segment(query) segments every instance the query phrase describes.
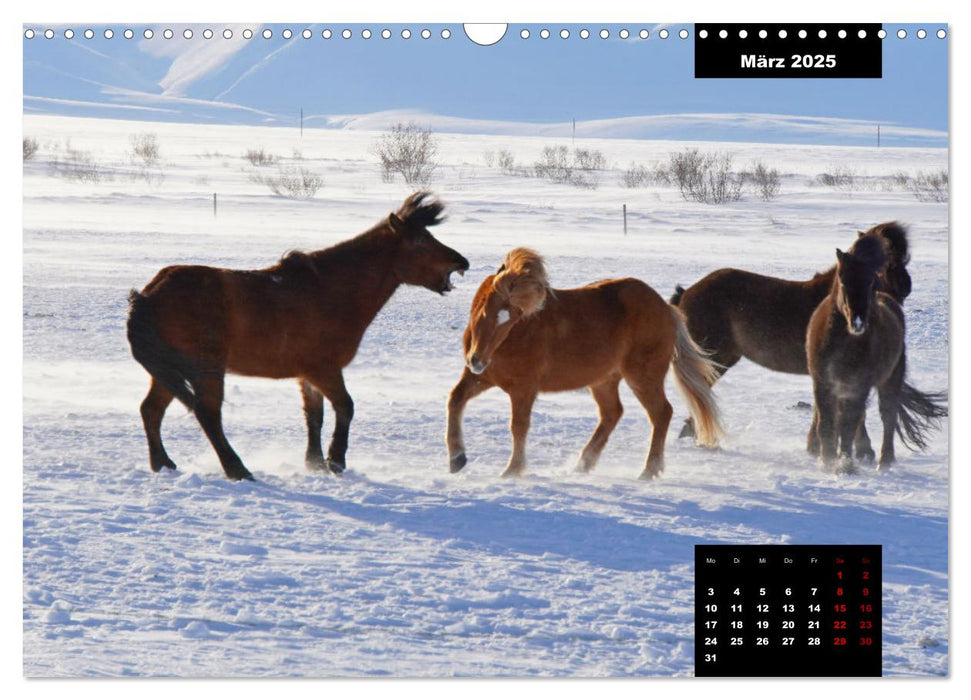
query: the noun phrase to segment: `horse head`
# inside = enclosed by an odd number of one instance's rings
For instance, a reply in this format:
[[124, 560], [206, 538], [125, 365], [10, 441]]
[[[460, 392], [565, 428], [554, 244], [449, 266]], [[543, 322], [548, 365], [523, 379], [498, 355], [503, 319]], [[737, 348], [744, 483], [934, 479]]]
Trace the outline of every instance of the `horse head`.
[[836, 282], [837, 286], [836, 307], [846, 320], [848, 332], [852, 335], [861, 335], [866, 332], [872, 310], [876, 303], [876, 294], [878, 290], [879, 277], [885, 273], [889, 260], [886, 245], [882, 238], [868, 236], [859, 238], [846, 253], [837, 248], [837, 267]]
[[551, 292], [543, 260], [535, 251], [524, 248], [516, 248], [508, 253], [497, 273], [486, 278], [480, 286], [473, 301], [466, 333], [466, 365], [475, 374], [481, 374], [491, 362], [496, 351], [506, 339], [511, 331], [520, 321], [542, 310]]
[[441, 215], [445, 206], [428, 192], [419, 191], [408, 197], [399, 209], [388, 216], [387, 228], [398, 240], [393, 269], [395, 274], [402, 283], [424, 287], [443, 295], [452, 290], [451, 274], [457, 272], [463, 275], [469, 268], [469, 261], [456, 251], [442, 244], [427, 229], [444, 221]]

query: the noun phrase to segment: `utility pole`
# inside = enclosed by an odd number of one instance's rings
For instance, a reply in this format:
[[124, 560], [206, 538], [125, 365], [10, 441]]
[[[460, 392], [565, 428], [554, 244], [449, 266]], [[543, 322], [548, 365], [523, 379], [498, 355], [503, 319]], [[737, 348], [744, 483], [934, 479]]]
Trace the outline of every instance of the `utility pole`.
[[627, 233], [627, 209], [626, 204], [623, 204], [623, 220], [624, 234], [626, 237]]
[[217, 216], [217, 195], [214, 191], [213, 196], [213, 213], [214, 217]]

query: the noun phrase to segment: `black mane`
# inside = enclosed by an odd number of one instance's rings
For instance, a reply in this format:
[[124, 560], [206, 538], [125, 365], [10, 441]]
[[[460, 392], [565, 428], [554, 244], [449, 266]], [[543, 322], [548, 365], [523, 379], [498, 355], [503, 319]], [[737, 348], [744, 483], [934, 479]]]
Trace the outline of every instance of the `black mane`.
[[442, 214], [445, 205], [429, 191], [417, 191], [407, 198], [395, 214], [405, 225], [425, 228], [438, 225], [444, 221]]

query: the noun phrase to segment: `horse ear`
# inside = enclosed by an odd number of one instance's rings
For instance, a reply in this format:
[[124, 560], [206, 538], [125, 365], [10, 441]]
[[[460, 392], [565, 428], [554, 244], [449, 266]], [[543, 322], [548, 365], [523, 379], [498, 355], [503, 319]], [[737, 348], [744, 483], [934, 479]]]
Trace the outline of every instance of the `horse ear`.
[[838, 248], [836, 250], [836, 254], [838, 262], [842, 263], [846, 254]]
[[862, 231], [858, 231], [858, 238], [863, 238], [866, 234]]
[[504, 263], [500, 265], [495, 274], [498, 275], [505, 271], [506, 267], [505, 263]]
[[403, 223], [399, 217], [393, 212], [389, 216], [388, 221], [390, 228], [395, 232], [400, 232], [403, 226]]

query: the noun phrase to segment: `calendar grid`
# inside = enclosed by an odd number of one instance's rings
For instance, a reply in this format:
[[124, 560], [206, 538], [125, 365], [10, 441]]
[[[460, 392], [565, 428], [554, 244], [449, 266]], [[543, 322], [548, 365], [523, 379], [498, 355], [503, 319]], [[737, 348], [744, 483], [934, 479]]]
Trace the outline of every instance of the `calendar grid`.
[[881, 587], [882, 575], [882, 547], [878, 545], [697, 545], [695, 551], [695, 676], [792, 676], [833, 677], [882, 675]]

